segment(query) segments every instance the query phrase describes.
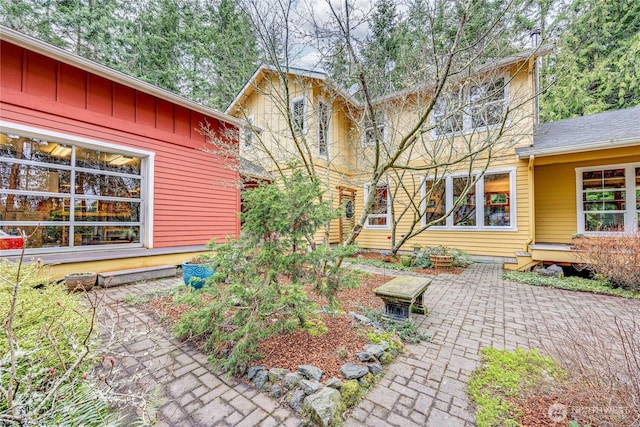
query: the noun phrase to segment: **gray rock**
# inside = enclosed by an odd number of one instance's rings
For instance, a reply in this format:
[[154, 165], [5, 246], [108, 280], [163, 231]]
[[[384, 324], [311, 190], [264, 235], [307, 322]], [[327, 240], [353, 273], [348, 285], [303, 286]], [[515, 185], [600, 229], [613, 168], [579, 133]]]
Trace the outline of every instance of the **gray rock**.
[[547, 266], [547, 270], [556, 272], [562, 274], [563, 274], [563, 270], [562, 267], [555, 264], [553, 264], [548, 267]]
[[283, 395], [283, 391], [279, 384], [274, 384], [270, 386], [268, 390], [270, 397], [275, 398], [273, 399], [278, 399]]
[[359, 352], [355, 354], [356, 358], [363, 362], [372, 362], [378, 360], [371, 353], [364, 351], [363, 352]]
[[371, 319], [363, 315], [358, 314], [354, 312], [349, 312], [348, 315], [350, 317], [361, 323], [366, 324], [364, 325], [369, 325], [373, 323]]
[[262, 390], [268, 380], [268, 372], [265, 370], [261, 370], [257, 372], [253, 378], [253, 382], [256, 388], [260, 390]]
[[286, 369], [282, 368], [273, 368], [269, 370], [269, 380], [274, 383], [280, 381], [286, 374], [290, 373], [290, 371]]
[[546, 268], [542, 268], [535, 271], [540, 275], [550, 277], [563, 277], [563, 274], [556, 271], [550, 270]]
[[323, 388], [323, 386], [320, 382], [313, 380], [301, 380], [299, 384], [298, 384], [301, 390], [305, 392], [306, 395], [310, 395], [317, 392], [318, 391]]
[[[369, 343], [364, 346], [364, 351], [372, 354], [377, 358], [385, 351], [385, 347], [383, 345], [379, 344], [373, 344]], [[388, 348], [388, 343], [387, 346]]]
[[319, 425], [327, 427], [326, 426], [337, 424], [340, 420], [340, 415], [341, 399], [340, 392], [335, 389], [327, 387], [324, 387], [323, 389], [313, 395], [307, 396], [304, 400], [304, 407], [309, 413], [312, 420]]
[[381, 363], [380, 363], [376, 361], [375, 363], [370, 363], [367, 365], [369, 372], [375, 376], [376, 375], [383, 371], [383, 367], [382, 367]]
[[310, 380], [314, 380], [319, 381], [323, 375], [323, 371], [320, 369], [314, 366], [310, 365], [302, 365], [298, 366], [298, 371], [306, 378]]
[[282, 380], [282, 385], [289, 390], [294, 389], [303, 378], [302, 375], [296, 372], [297, 373], [289, 373], [284, 376]]
[[326, 383], [326, 386], [332, 388], [339, 390], [342, 388], [342, 382], [340, 379], [333, 377], [334, 378], [330, 378]]
[[359, 365], [347, 362], [343, 365], [340, 370], [341, 373], [347, 380], [352, 379], [357, 379], [369, 373], [369, 370], [367, 366]]
[[252, 380], [258, 371], [264, 370], [264, 366], [258, 365], [257, 365], [249, 368], [247, 376], [248, 378], [248, 380]]
[[306, 395], [303, 391], [298, 389], [288, 394], [286, 400], [287, 404], [295, 411], [299, 413], [302, 409], [304, 399], [305, 399]]
[[382, 350], [386, 351], [390, 348], [390, 344], [387, 341], [383, 340], [377, 345], [379, 345], [384, 349]]

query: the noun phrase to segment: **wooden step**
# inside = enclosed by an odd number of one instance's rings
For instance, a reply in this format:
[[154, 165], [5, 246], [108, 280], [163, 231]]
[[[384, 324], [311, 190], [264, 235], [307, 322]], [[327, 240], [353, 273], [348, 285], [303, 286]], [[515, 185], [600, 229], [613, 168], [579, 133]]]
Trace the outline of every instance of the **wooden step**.
[[172, 265], [158, 265], [160, 266], [155, 266], [122, 270], [98, 273], [98, 285], [104, 287], [111, 287], [138, 281], [146, 280], [150, 280], [168, 277], [172, 277], [176, 275], [176, 266]]

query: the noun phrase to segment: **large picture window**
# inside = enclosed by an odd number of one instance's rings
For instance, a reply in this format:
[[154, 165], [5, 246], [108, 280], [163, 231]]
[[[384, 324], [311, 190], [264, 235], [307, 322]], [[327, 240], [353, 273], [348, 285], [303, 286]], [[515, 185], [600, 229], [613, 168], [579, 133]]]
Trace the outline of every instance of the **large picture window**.
[[37, 138], [4, 131], [0, 136], [0, 230], [9, 235], [16, 235], [19, 227], [32, 236], [27, 243], [27, 248], [69, 248], [100, 245], [140, 245], [143, 232], [143, 202], [145, 193], [143, 183], [143, 156], [103, 148], [82, 146], [47, 138]]
[[[367, 228], [389, 228], [390, 222], [389, 224], [390, 211], [389, 213], [390, 204], [389, 189], [387, 183], [378, 183], [374, 190], [375, 192], [373, 204], [367, 219], [365, 226]], [[368, 197], [370, 191], [372, 191], [370, 184], [366, 184], [364, 190], [365, 202]]]
[[603, 166], [595, 168], [582, 168], [576, 169], [578, 188], [578, 232], [584, 233], [617, 232], [633, 232], [637, 230], [640, 219], [640, 164], [624, 164], [623, 165]]
[[[424, 201], [422, 225], [431, 224], [434, 228], [451, 229], [513, 229], [515, 222], [513, 215], [515, 211], [515, 198], [513, 193], [514, 183], [514, 171], [488, 171], [482, 177], [472, 176], [446, 176], [435, 182], [430, 179], [425, 179], [423, 190]], [[442, 220], [449, 211], [449, 216]]]

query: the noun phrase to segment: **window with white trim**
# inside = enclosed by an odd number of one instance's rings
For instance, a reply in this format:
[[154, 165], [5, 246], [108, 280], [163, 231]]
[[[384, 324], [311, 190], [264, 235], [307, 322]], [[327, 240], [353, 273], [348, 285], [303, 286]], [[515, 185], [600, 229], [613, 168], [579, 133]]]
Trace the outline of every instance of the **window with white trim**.
[[425, 179], [423, 186], [423, 215], [422, 224], [426, 225], [444, 217], [449, 210], [451, 214], [447, 218], [433, 225], [434, 228], [458, 229], [512, 229], [515, 223], [515, 198], [512, 190], [515, 186], [514, 170], [494, 171], [486, 172], [482, 177], [462, 175], [450, 175], [437, 180], [435, 186], [433, 179]]
[[321, 101], [318, 104], [318, 156], [325, 158], [329, 157], [328, 156], [329, 148], [329, 137], [330, 123], [331, 113], [330, 108], [328, 103]]
[[[375, 188], [375, 193], [372, 207], [371, 208], [365, 224], [365, 228], [389, 228], [390, 222], [389, 223], [390, 213], [390, 201], [389, 188], [387, 183], [379, 183]], [[371, 184], [366, 184], [364, 188], [364, 193], [365, 203], [371, 189]]]
[[11, 132], [0, 133], [0, 230], [9, 235], [17, 235], [17, 227], [32, 235], [27, 244], [27, 248], [69, 248], [85, 246], [111, 246], [119, 245], [140, 246], [144, 229], [143, 212], [145, 198], [143, 156], [99, 147], [81, 146], [71, 142], [45, 137], [31, 137]]
[[639, 229], [640, 215], [640, 164], [636, 163], [585, 168], [576, 168], [578, 195], [578, 233], [634, 232]]
[[471, 132], [475, 130], [494, 127], [502, 122], [508, 99], [508, 86], [505, 82], [505, 78], [499, 78], [491, 81], [461, 88], [456, 93], [443, 94], [437, 101], [434, 107], [431, 120], [435, 127], [433, 132], [434, 136]]
[[291, 101], [291, 105], [290, 107], [292, 116], [291, 118], [294, 130], [297, 134], [301, 134], [306, 133], [306, 101], [304, 95], [299, 97], [295, 98]]
[[247, 126], [243, 127], [243, 130], [241, 140], [241, 150], [248, 150], [254, 148], [254, 131], [252, 127], [254, 120], [254, 116], [252, 115], [246, 118]]
[[361, 142], [362, 146], [365, 147], [375, 146], [378, 139], [381, 143], [385, 143], [387, 138], [386, 131], [386, 114], [378, 114], [375, 122], [368, 117], [365, 122], [365, 127], [362, 135]]

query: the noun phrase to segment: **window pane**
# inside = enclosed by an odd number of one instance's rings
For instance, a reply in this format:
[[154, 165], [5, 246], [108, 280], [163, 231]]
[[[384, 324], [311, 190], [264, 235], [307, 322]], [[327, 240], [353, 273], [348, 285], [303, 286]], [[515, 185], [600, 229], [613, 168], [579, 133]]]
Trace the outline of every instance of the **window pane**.
[[501, 173], [499, 174], [491, 174], [484, 177], [485, 202], [484, 207], [484, 226], [510, 226], [510, 178], [509, 173]]
[[51, 142], [41, 139], [25, 137], [8, 133], [0, 133], [0, 157], [7, 158], [36, 161], [48, 163], [70, 165], [72, 147], [67, 145]]
[[624, 213], [585, 213], [585, 231], [620, 231], [624, 230]]
[[382, 186], [376, 186], [376, 193], [374, 197], [373, 205], [371, 209], [370, 213], [374, 215], [377, 214], [387, 214], [388, 199], [387, 186], [386, 185]]
[[140, 203], [136, 202], [122, 202], [98, 200], [80, 199], [82, 200], [76, 200], [75, 221], [86, 221], [131, 222], [135, 222], [140, 221]]
[[98, 173], [78, 172], [76, 175], [76, 194], [131, 198], [140, 198], [140, 179], [120, 176], [103, 175]]
[[621, 169], [602, 170], [582, 172], [583, 184], [583, 190], [588, 191], [586, 190], [599, 189], [601, 190], [606, 189], [625, 188], [625, 169], [621, 168]]
[[[425, 221], [428, 223], [444, 217], [446, 210], [445, 181], [438, 181], [435, 185], [433, 180], [427, 180], [425, 183], [425, 202], [426, 206], [425, 211]], [[444, 225], [446, 224], [442, 220], [435, 225]]]
[[0, 208], [1, 216], [3, 221], [68, 221], [69, 217], [69, 205], [70, 199], [43, 196], [27, 195], [0, 194]]
[[304, 100], [299, 100], [292, 103], [292, 117], [294, 128], [298, 133], [304, 131], [305, 125], [304, 127], [305, 122], [304, 111]]
[[330, 112], [327, 104], [321, 102], [318, 105], [318, 117], [319, 129], [318, 154], [321, 156], [327, 156], [328, 144], [328, 137], [330, 116]]
[[386, 226], [387, 224], [387, 222], [386, 217], [368, 217], [368, 225], [382, 226]]
[[140, 174], [141, 159], [136, 157], [132, 157], [121, 154], [76, 147], [76, 166], [84, 168], [95, 169], [138, 175]]
[[0, 182], [2, 185], [2, 189], [29, 191], [60, 193], [70, 193], [70, 171], [64, 170], [59, 170], [46, 167], [0, 162]]
[[110, 244], [127, 243], [135, 243], [139, 242], [139, 227], [120, 226], [122, 227], [104, 225], [106, 226], [76, 226], [74, 234], [74, 246], [84, 246]]
[[[453, 179], [453, 189], [454, 203], [460, 203], [453, 213], [454, 226], [476, 226], [476, 200], [475, 185], [470, 177], [458, 177]], [[462, 195], [468, 187], [466, 195], [462, 196]]]
[[40, 226], [31, 226], [18, 225], [14, 226], [10, 226], [2, 227], [2, 231], [12, 236], [18, 236], [18, 227], [25, 232], [27, 236], [30, 236], [26, 243], [25, 249], [49, 247], [53, 247], [68, 246], [69, 226], [56, 226], [52, 225]]

